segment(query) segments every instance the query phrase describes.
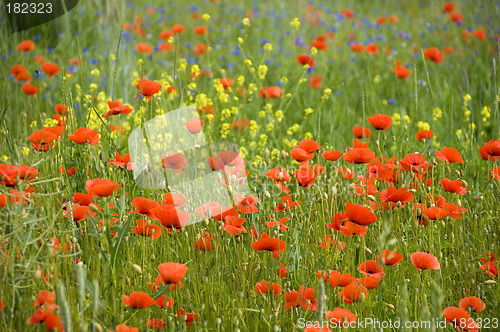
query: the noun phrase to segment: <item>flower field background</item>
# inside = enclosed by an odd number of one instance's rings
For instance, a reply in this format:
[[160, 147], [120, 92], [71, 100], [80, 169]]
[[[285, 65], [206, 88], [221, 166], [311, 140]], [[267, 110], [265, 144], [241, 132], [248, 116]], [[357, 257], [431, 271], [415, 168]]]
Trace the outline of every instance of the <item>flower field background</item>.
[[[5, 8], [0, 15], [0, 331], [182, 331], [330, 331], [337, 325], [371, 318], [380, 321], [446, 321], [445, 330], [496, 330], [500, 323], [498, 279], [500, 164], [499, 2], [384, 1], [352, 2], [214, 1], [175, 1], [82, 1], [65, 15], [36, 28], [12, 34]], [[149, 147], [174, 146], [160, 156], [130, 155], [129, 135], [135, 130], [144, 133], [150, 120], [189, 105], [179, 123], [168, 124], [145, 144]], [[168, 185], [192, 171], [216, 174], [220, 185], [230, 194], [231, 203], [223, 203], [218, 193], [208, 190], [202, 203]], [[181, 147], [193, 134], [196, 142], [227, 144], [237, 148], [208, 152], [195, 164]], [[147, 189], [137, 178], [139, 160], [145, 177], [152, 167], [159, 168], [167, 180]], [[428, 328], [361, 326], [352, 330], [444, 330], [434, 325]]]

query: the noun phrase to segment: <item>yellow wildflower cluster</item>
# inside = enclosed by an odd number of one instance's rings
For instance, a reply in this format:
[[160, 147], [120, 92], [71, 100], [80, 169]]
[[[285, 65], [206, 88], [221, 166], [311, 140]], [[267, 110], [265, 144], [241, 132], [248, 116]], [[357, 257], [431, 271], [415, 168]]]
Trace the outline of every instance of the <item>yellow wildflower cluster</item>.
[[489, 107], [485, 106], [484, 106], [482, 110], [481, 109], [482, 122], [487, 122], [491, 115], [491, 111]]
[[288, 134], [286, 135], [293, 135], [293, 134], [298, 132], [300, 128], [300, 125], [299, 124], [295, 124], [288, 128], [288, 129], [286, 133]]
[[300, 21], [297, 17], [293, 19], [290, 23], [290, 24], [293, 28], [294, 30], [298, 30], [300, 26]]
[[266, 76], [268, 68], [265, 64], [261, 64], [263, 65], [259, 65], [257, 72], [258, 77], [260, 80], [264, 80]]
[[443, 117], [443, 113], [441, 109], [438, 107], [437, 107], [432, 110], [433, 118], [433, 120], [436, 121], [441, 118]]
[[416, 125], [417, 125], [418, 130], [430, 130], [430, 126], [428, 122], [418, 121]]

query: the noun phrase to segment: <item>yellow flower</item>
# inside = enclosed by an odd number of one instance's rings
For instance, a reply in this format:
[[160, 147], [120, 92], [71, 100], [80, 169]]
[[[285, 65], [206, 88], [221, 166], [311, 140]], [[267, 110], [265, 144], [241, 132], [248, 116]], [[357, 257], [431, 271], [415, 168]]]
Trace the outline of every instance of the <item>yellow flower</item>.
[[303, 111], [305, 111], [305, 114], [306, 116], [313, 113], [314, 111], [313, 109], [309, 107], [310, 108], [307, 108]]
[[208, 21], [210, 19], [210, 15], [206, 13], [202, 15], [203, 20]]
[[462, 129], [457, 129], [456, 131], [456, 135], [459, 139], [461, 137], [462, 133]]
[[238, 40], [237, 38], [239, 44], [243, 44], [244, 40], [243, 38], [239, 37], [238, 36]]
[[248, 18], [244, 18], [242, 21], [243, 25], [248, 26], [250, 26], [250, 19]]
[[265, 111], [259, 111], [259, 117], [263, 118], [263, 116], [264, 118], [266, 114]]
[[10, 157], [6, 155], [2, 155], [2, 157], [1, 157], [3, 161], [7, 161], [11, 158]]
[[91, 72], [91, 75], [94, 76], [98, 77], [100, 76], [100, 72], [99, 69], [95, 68], [97, 69], [93, 69]]
[[465, 96], [464, 94], [464, 103], [468, 103], [471, 99], [471, 98], [470, 94], [466, 94]]
[[249, 67], [252, 66], [252, 61], [249, 59], [245, 59], [244, 62], [245, 65]]
[[281, 122], [283, 120], [284, 116], [283, 111], [281, 110], [277, 110], [275, 113], [275, 117], [278, 122]]
[[240, 86], [244, 85], [245, 81], [245, 77], [242, 75], [238, 76], [238, 77], [236, 81], [237, 85]]
[[260, 80], [264, 80], [266, 76], [267, 71], [268, 69], [266, 65], [262, 64], [263, 65], [259, 65], [258, 70], [258, 76]]
[[28, 147], [24, 146], [22, 149], [22, 153], [25, 157], [26, 156], [29, 154], [30, 150]]
[[311, 133], [310, 132], [306, 132], [304, 135], [304, 138], [307, 139], [312, 139], [313, 137]]
[[272, 47], [273, 48], [271, 43], [266, 43], [263, 48], [264, 48], [264, 50], [268, 51], [272, 51]]
[[373, 80], [374, 83], [380, 83], [382, 81], [382, 77], [380, 75], [376, 75]]
[[268, 123], [266, 126], [266, 131], [268, 131], [268, 132], [273, 130], [275, 127], [273, 123]]
[[298, 18], [294, 18], [290, 23], [290, 25], [295, 29], [293, 30], [298, 30], [300, 26], [300, 24], [301, 24], [299, 19]]
[[311, 53], [314, 57], [316, 55], [318, 51], [316, 47], [312, 47], [311, 49]]
[[138, 59], [137, 64], [139, 66], [143, 64], [143, 59]]

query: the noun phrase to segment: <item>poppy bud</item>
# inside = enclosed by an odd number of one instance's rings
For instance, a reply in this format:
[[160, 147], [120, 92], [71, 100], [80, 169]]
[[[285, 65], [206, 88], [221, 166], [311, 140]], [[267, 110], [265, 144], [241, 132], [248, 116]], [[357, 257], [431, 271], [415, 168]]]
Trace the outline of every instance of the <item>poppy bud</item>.
[[229, 185], [228, 184], [227, 189], [230, 195], [231, 194], [232, 195], [233, 194], [233, 190], [231, 185]]
[[366, 297], [365, 293], [363, 292], [362, 292], [359, 297], [358, 300], [359, 303], [363, 303]]
[[487, 280], [483, 283], [486, 285], [492, 285], [496, 284], [496, 281], [494, 280]]
[[410, 192], [415, 193], [416, 191], [416, 189], [412, 188], [407, 190]]
[[328, 200], [328, 195], [325, 191], [324, 193], [324, 196], [325, 200]]
[[331, 186], [331, 190], [333, 195], [337, 195], [338, 191], [336, 187], [337, 186], [333, 186], [332, 188]]
[[372, 251], [370, 249], [365, 247], [365, 252], [368, 254], [372, 254]]
[[378, 147], [379, 145], [379, 141], [378, 140], [374, 140], [374, 144]]
[[142, 270], [140, 266], [136, 264], [133, 264], [132, 266], [134, 270], [135, 271], [139, 274], [142, 274]]
[[265, 156], [269, 156], [270, 152], [268, 148], [267, 147], [264, 151]]
[[402, 207], [402, 203], [403, 202], [400, 201], [396, 202], [395, 207], [397, 208], [401, 208]]
[[221, 318], [216, 318], [215, 322], [217, 324], [215, 325], [220, 325], [222, 322]]
[[265, 195], [266, 199], [270, 199], [271, 197], [270, 193], [266, 190], [264, 192], [264, 197]]
[[76, 264], [76, 265], [80, 267], [83, 267], [84, 265], [83, 261], [81, 261]]
[[281, 172], [283, 171], [279, 172], [278, 177], [281, 182], [283, 179], [283, 172]]
[[98, 207], [94, 204], [90, 203], [92, 204], [89, 204], [89, 206], [90, 210], [94, 212], [98, 211]]
[[386, 305], [389, 309], [394, 310], [395, 309], [394, 305], [387, 303]]
[[287, 152], [283, 150], [281, 152], [281, 157], [282, 159], [286, 159], [287, 157]]
[[373, 201], [377, 200], [376, 199], [373, 195], [368, 195], [368, 198]]
[[155, 259], [155, 254], [151, 254], [151, 260], [154, 261]]
[[35, 279], [37, 280], [41, 280], [43, 276], [43, 272], [41, 270], [37, 270], [36, 272], [35, 270]]

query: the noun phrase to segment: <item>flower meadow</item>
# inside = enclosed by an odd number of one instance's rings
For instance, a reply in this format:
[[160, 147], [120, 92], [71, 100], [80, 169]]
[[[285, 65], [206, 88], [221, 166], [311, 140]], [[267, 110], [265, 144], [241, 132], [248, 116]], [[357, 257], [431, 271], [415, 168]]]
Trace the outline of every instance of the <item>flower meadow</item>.
[[[0, 160], [0, 331], [335, 331], [342, 326], [357, 331], [475, 331], [500, 329], [498, 273], [500, 202], [500, 83], [499, 79], [500, 3], [496, 1], [331, 1], [150, 1], [82, 1], [66, 14], [43, 25], [12, 34], [5, 8], [0, 13]], [[174, 112], [180, 116], [153, 132], [151, 124]], [[190, 191], [178, 189], [194, 176], [198, 176]], [[381, 323], [359, 325], [367, 319]]]

